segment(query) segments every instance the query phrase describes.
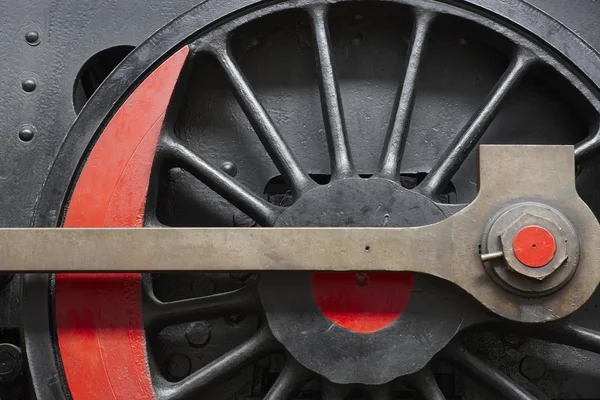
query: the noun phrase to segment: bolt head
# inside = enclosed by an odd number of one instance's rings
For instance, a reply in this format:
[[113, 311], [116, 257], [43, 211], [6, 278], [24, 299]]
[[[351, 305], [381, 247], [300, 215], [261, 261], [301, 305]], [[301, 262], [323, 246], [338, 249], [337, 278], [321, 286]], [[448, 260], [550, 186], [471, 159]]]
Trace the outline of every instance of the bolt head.
[[209, 341], [211, 337], [211, 325], [207, 322], [201, 321], [199, 322], [195, 322], [189, 325], [185, 333], [186, 338], [190, 346], [195, 347], [202, 347], [206, 346]]
[[523, 376], [532, 381], [535, 381], [541, 379], [545, 373], [545, 366], [544, 362], [540, 359], [531, 356], [527, 356], [520, 362], [520, 371]]
[[[561, 227], [554, 222], [548, 219], [529, 212], [526, 212], [517, 218], [503, 232], [500, 237], [504, 254], [504, 259], [509, 269], [516, 273], [525, 277], [540, 281], [546, 279], [556, 271], [564, 264], [568, 257], [566, 243], [567, 239]], [[518, 254], [519, 249], [515, 247], [515, 243], [519, 241], [519, 235], [526, 229], [535, 229], [537, 228], [543, 230], [554, 240], [551, 257], [547, 257], [543, 265], [535, 264], [535, 260], [531, 257], [528, 258]], [[530, 263], [530, 265], [525, 264], [523, 261]]]

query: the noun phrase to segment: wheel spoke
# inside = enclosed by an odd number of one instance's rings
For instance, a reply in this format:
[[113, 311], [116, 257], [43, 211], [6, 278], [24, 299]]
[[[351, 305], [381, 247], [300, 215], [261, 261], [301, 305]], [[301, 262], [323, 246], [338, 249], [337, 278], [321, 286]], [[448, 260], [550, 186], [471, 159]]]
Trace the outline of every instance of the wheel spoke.
[[426, 47], [428, 37], [434, 16], [431, 12], [419, 11], [414, 26], [404, 78], [401, 89], [396, 104], [396, 109], [391, 127], [388, 133], [384, 147], [381, 163], [380, 175], [385, 178], [395, 180], [399, 179], [401, 163], [412, 115], [415, 96], [415, 91], [419, 73]]
[[329, 30], [328, 25], [328, 5], [319, 5], [309, 8], [315, 48], [315, 57], [317, 65], [322, 107], [328, 144], [330, 150], [332, 179], [339, 179], [356, 176], [349, 149], [347, 133], [338, 82], [336, 78], [333, 63]]
[[512, 89], [516, 87], [528, 69], [536, 58], [520, 50], [513, 59], [510, 65], [491, 92], [483, 105], [462, 129], [429, 173], [417, 188], [419, 192], [432, 198], [436, 198], [448, 184], [454, 175], [474, 148], [497, 114], [503, 101]]
[[310, 374], [305, 368], [292, 358], [289, 356], [284, 368], [275, 382], [263, 400], [285, 400], [290, 399], [293, 393], [300, 388], [303, 383], [310, 378]]
[[263, 226], [272, 226], [277, 218], [284, 209], [269, 203], [244, 187], [229, 176], [218, 169], [212, 166], [203, 159], [195, 154], [175, 138], [169, 135], [164, 135], [161, 139], [159, 150], [167, 158], [172, 160], [178, 166], [189, 172], [221, 196], [250, 217]]
[[201, 391], [211, 384], [226, 378], [272, 351], [277, 349], [276, 342], [267, 328], [263, 326], [255, 335], [239, 346], [230, 351], [211, 363], [179, 382], [175, 383], [162, 382], [157, 389], [158, 398], [166, 400], [183, 400], [199, 398], [203, 397]]
[[460, 346], [456, 346], [448, 349], [444, 356], [447, 360], [468, 373], [474, 378], [478, 380], [482, 383], [493, 389], [505, 399], [510, 400], [536, 400], [536, 398], [520, 387], [509, 378], [486, 362], [476, 356]]
[[271, 158], [282, 175], [291, 188], [295, 198], [300, 197], [305, 191], [317, 185], [303, 169], [276, 127], [251, 86], [230, 53], [228, 46], [224, 45], [208, 48], [216, 57], [234, 89], [237, 98], [243, 110]]
[[542, 330], [536, 329], [529, 330], [530, 334], [535, 337], [558, 344], [562, 344], [600, 354], [600, 332], [586, 328], [567, 322], [559, 325], [555, 324], [552, 324]]
[[193, 298], [170, 302], [162, 302], [155, 297], [150, 287], [151, 283], [149, 281], [144, 284], [145, 299], [144, 314], [148, 329], [160, 329], [166, 326], [187, 322], [225, 317], [233, 315], [254, 314], [260, 312], [260, 302], [256, 293], [255, 284], [251, 283], [244, 287], [234, 291], [202, 297]]
[[445, 400], [445, 396], [443, 394], [436, 381], [434, 376], [430, 370], [427, 368], [411, 376], [410, 386], [420, 395], [422, 399], [427, 400]]
[[593, 134], [582, 141], [575, 146], [575, 158], [577, 165], [591, 158], [600, 152], [600, 131]]

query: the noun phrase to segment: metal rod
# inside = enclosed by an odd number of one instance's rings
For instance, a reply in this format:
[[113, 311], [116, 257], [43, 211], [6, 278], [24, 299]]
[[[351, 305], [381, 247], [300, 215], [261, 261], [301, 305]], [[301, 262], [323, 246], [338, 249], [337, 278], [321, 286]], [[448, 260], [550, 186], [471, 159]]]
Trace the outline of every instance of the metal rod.
[[519, 386], [513, 381], [501, 372], [489, 364], [473, 354], [461, 346], [455, 346], [449, 348], [443, 357], [465, 371], [470, 375], [497, 392], [503, 399], [510, 400], [536, 400], [536, 398]]
[[234, 89], [237, 98], [243, 110], [274, 163], [290, 187], [295, 198], [299, 198], [303, 193], [316, 185], [299, 163], [258, 98], [256, 94], [230, 53], [228, 46], [223, 45], [218, 47], [210, 47], [209, 50], [215, 55], [227, 77]]
[[474, 115], [458, 134], [425, 178], [415, 190], [431, 198], [436, 198], [447, 185], [477, 144], [499, 111], [501, 105], [506, 97], [518, 84], [535, 59], [532, 55], [519, 50], [510, 65], [492, 90], [484, 104]]
[[163, 135], [159, 144], [159, 151], [165, 157], [174, 160], [178, 166], [189, 172], [195, 177], [247, 215], [263, 226], [272, 226], [284, 209], [269, 203], [241, 185], [241, 184], [220, 170], [214, 167], [190, 150], [177, 139], [169, 135]]
[[296, 390], [300, 389], [301, 386], [310, 376], [309, 372], [301, 365], [291, 357], [287, 358], [285, 366], [275, 382], [263, 400], [278, 400], [289, 399]]
[[384, 145], [384, 150], [380, 164], [381, 166], [380, 175], [385, 178], [395, 180], [399, 179], [401, 163], [405, 145], [410, 125], [416, 93], [416, 87], [423, 58], [426, 49], [426, 45], [431, 27], [435, 14], [420, 9], [417, 13], [412, 35], [403, 83], [396, 104], [396, 109], [391, 126]]
[[318, 71], [322, 107], [328, 144], [331, 156], [332, 180], [357, 176], [352, 161], [348, 143], [347, 131], [345, 123], [339, 87], [334, 70], [328, 24], [328, 5], [317, 5], [308, 9], [311, 18], [313, 34], [313, 38], [315, 45], [315, 55]]
[[276, 348], [275, 340], [270, 332], [267, 328], [263, 327], [258, 331], [249, 339], [240, 345], [191, 375], [180, 382], [172, 383], [164, 382], [157, 387], [157, 395], [162, 400], [184, 400], [202, 397], [201, 391], [207, 386], [212, 383], [227, 378], [232, 374], [253, 362]]
[[436, 381], [434, 376], [429, 368], [425, 368], [424, 370], [420, 371], [412, 376], [409, 383], [412, 388], [425, 400], [446, 400], [446, 399], [438, 385]]
[[600, 152], [600, 131], [596, 131], [591, 135], [586, 138], [575, 146], [575, 158], [577, 165], [593, 157]]
[[169, 302], [160, 302], [148, 288], [146, 288], [145, 309], [144, 313], [146, 322], [149, 327], [161, 329], [163, 327], [180, 323], [197, 321], [242, 314], [252, 314], [257, 313], [260, 308], [260, 304], [253, 285], [249, 285], [234, 291], [203, 297], [193, 298]]

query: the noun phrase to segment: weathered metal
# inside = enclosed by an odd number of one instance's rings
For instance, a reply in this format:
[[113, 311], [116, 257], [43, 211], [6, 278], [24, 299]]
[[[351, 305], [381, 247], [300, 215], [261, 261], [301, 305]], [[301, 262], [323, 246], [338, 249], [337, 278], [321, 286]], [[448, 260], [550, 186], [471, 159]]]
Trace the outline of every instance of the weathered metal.
[[[600, 227], [593, 213], [579, 197], [575, 189], [574, 159], [572, 146], [482, 146], [480, 150], [480, 190], [476, 200], [462, 211], [438, 223], [414, 228], [263, 228], [244, 229], [226, 228], [154, 229], [5, 229], [0, 232], [0, 257], [3, 261], [2, 270], [8, 272], [93, 271], [254, 270], [269, 270], [386, 271], [424, 273], [450, 281], [462, 288], [496, 314], [512, 320], [524, 322], [544, 322], [564, 317], [581, 307], [591, 295], [600, 281], [600, 269], [596, 267], [600, 252]], [[576, 227], [577, 235], [581, 238], [579, 264], [561, 291], [541, 297], [533, 297], [511, 293], [491, 279], [482, 264], [479, 247], [483, 229], [496, 212], [510, 204], [534, 201], [557, 209]]]

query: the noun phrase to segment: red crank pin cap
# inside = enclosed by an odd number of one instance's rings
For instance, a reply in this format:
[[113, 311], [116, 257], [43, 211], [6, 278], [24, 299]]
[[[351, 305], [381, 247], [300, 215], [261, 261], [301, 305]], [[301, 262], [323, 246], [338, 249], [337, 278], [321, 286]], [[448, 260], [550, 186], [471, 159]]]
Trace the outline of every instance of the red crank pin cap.
[[579, 260], [579, 242], [574, 228], [564, 215], [554, 208], [544, 204], [531, 202], [508, 205], [493, 216], [486, 227], [481, 244], [482, 253], [481, 258], [487, 271], [494, 280], [502, 286], [514, 292], [530, 295], [546, 295], [564, 286], [574, 274]]

